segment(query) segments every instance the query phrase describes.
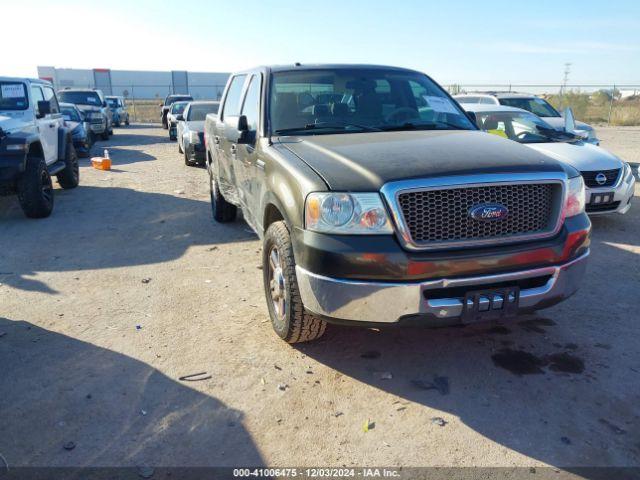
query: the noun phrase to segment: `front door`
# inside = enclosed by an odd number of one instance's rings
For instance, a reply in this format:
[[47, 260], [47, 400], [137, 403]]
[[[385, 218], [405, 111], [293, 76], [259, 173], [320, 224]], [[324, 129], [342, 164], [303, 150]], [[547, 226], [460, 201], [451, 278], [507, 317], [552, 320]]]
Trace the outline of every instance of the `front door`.
[[57, 121], [53, 119], [51, 114], [40, 116], [38, 109], [38, 102], [45, 100], [42, 88], [37, 85], [31, 85], [31, 97], [36, 115], [36, 124], [38, 128], [46, 164], [50, 164], [56, 161], [58, 156], [57, 149], [57, 139], [58, 133], [57, 128]]

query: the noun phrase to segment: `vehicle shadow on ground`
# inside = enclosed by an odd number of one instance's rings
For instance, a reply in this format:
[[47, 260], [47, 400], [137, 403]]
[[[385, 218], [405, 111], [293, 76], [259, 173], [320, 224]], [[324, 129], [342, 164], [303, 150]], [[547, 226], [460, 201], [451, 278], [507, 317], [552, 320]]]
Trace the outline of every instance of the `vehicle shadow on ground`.
[[[70, 191], [56, 189], [56, 208], [49, 218], [37, 220], [25, 219], [15, 197], [0, 197], [0, 282], [18, 289], [52, 293], [57, 293], [36, 278], [37, 272], [89, 270], [153, 264], [174, 260], [182, 256], [188, 248], [201, 245], [212, 245], [253, 241], [257, 238], [242, 221], [223, 225], [213, 223], [208, 198], [197, 200], [178, 195], [144, 192], [126, 188], [82, 186]], [[66, 196], [73, 197], [73, 203], [65, 203]], [[32, 232], [37, 221], [38, 235]]]
[[[595, 219], [591, 258], [587, 274], [578, 293], [564, 303], [537, 314], [502, 323], [430, 330], [421, 328], [376, 330], [331, 326], [319, 342], [298, 346], [300, 351], [336, 371], [398, 397], [396, 404], [389, 403], [389, 412], [401, 419], [405, 409], [412, 409], [425, 407], [425, 421], [433, 432], [460, 422], [491, 441], [536, 460], [569, 470], [581, 466], [639, 466], [640, 457], [637, 427], [640, 418], [640, 354], [636, 345], [640, 330], [637, 313], [640, 309], [640, 255], [614, 243], [628, 244], [630, 237], [636, 248], [640, 245], [640, 210], [621, 217]], [[585, 478], [602, 478], [602, 472], [583, 472]], [[412, 428], [406, 432], [407, 437], [414, 435]], [[438, 416], [448, 423], [440, 426]]]
[[[72, 466], [89, 467], [102, 466], [209, 466], [264, 465], [263, 461], [250, 435], [243, 426], [243, 413], [228, 407], [218, 400], [191, 388], [217, 380], [211, 379], [196, 383], [183, 382], [168, 377], [145, 363], [125, 355], [38, 327], [25, 321], [15, 321], [0, 317], [0, 361], [4, 373], [0, 377], [0, 432], [0, 452], [12, 468], [20, 466], [44, 466], [49, 467]], [[32, 379], [35, 371], [45, 382], [36, 384]]]
[[[163, 130], [164, 133], [160, 136], [156, 135], [147, 135], [138, 133], [136, 130], [154, 128], [154, 125], [137, 128], [135, 127], [129, 131], [130, 127], [123, 129], [116, 129], [115, 134], [107, 141], [103, 141], [98, 139], [95, 145], [97, 147], [108, 148], [122, 146], [141, 146], [154, 145], [168, 143], [176, 143], [169, 141], [168, 130]], [[158, 124], [157, 128], [160, 130], [161, 128]]]

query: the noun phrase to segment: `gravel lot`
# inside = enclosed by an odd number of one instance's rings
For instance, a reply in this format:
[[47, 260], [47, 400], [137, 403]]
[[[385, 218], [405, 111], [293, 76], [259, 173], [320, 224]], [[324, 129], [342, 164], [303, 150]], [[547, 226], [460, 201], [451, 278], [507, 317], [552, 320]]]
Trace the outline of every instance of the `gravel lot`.
[[[369, 330], [334, 327], [317, 343], [293, 347], [281, 342], [271, 330], [262, 290], [259, 240], [242, 221], [227, 225], [211, 224], [206, 170], [186, 167], [166, 131], [154, 126], [134, 125], [95, 147], [109, 146], [115, 168], [108, 173], [91, 169], [87, 160], [81, 160], [81, 187], [70, 191], [56, 190], [54, 214], [44, 221], [24, 218], [14, 197], [0, 198], [0, 454], [12, 466], [184, 466], [268, 464], [274, 466], [406, 465], [473, 466], [638, 466], [640, 462], [640, 325], [640, 203], [624, 216], [595, 219], [589, 272], [578, 295], [554, 308], [504, 324], [442, 329]], [[640, 127], [600, 129], [603, 145], [631, 161], [639, 161]], [[184, 381], [181, 377], [206, 371], [203, 381]]]

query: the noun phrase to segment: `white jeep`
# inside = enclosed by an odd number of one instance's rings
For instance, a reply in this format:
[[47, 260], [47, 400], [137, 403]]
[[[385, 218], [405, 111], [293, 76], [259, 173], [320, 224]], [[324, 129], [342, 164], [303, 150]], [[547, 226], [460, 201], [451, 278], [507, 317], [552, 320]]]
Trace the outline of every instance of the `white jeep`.
[[0, 196], [17, 193], [20, 204], [26, 216], [33, 218], [49, 217], [54, 205], [52, 176], [56, 174], [59, 185], [66, 189], [75, 188], [79, 182], [79, 170], [77, 156], [72, 140], [71, 132], [65, 125], [54, 89], [49, 82], [35, 79], [0, 77]]

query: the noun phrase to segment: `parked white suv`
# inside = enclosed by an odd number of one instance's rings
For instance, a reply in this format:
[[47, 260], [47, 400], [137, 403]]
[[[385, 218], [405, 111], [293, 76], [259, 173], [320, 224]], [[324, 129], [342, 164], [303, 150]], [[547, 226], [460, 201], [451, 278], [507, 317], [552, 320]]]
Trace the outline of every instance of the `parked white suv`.
[[0, 77], [0, 194], [4, 195], [17, 193], [20, 204], [26, 216], [33, 218], [49, 217], [54, 205], [53, 188], [51, 176], [56, 175], [60, 186], [66, 189], [75, 188], [79, 182], [79, 168], [70, 130], [66, 127], [54, 89], [49, 82], [35, 79]]
[[[523, 109], [535, 114], [557, 130], [563, 130], [565, 123], [561, 113], [556, 110], [551, 104], [542, 98], [532, 94], [513, 92], [470, 92], [453, 96], [459, 103], [474, 103], [500, 105]], [[585, 137], [585, 141], [599, 146], [600, 142], [593, 127], [583, 122], [576, 121], [576, 132]]]

